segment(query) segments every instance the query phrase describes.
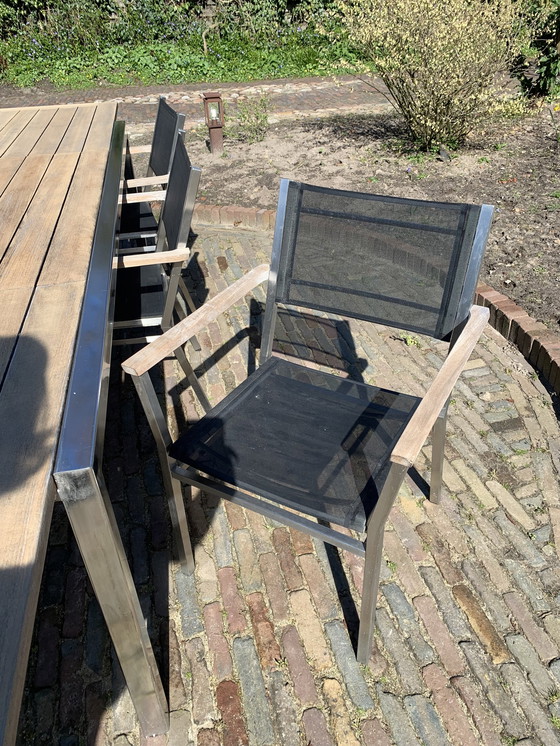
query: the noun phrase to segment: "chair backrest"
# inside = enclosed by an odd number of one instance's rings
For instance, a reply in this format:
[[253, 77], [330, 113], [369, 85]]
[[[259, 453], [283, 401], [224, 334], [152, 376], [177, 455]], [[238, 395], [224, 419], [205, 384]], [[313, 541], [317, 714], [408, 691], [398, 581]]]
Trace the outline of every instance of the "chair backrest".
[[165, 199], [162, 208], [159, 224], [156, 251], [162, 251], [167, 249], [172, 250], [185, 247], [187, 243], [200, 179], [201, 170], [191, 164], [181, 131], [177, 139], [170, 170]]
[[263, 356], [268, 357], [271, 348], [276, 304], [301, 307], [366, 320], [444, 339], [467, 318], [473, 299], [493, 211], [491, 206], [431, 202], [353, 192], [308, 185], [283, 179], [281, 183], [270, 276], [277, 281], [269, 284], [263, 334]]
[[149, 159], [147, 175], [161, 175], [169, 173], [179, 132], [183, 127], [185, 116], [177, 112], [167, 104], [165, 97], [160, 97], [156, 117]]

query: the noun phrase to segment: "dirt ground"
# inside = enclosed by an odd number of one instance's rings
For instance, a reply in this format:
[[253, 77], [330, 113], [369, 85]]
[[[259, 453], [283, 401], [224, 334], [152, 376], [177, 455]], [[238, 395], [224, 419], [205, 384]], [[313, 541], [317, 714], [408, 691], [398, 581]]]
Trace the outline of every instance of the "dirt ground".
[[211, 204], [230, 204], [275, 208], [280, 177], [287, 177], [310, 183], [377, 193], [432, 200], [489, 203], [497, 207], [481, 279], [518, 302], [528, 313], [560, 332], [560, 112], [548, 106], [524, 120], [497, 125], [472, 137], [467, 146], [456, 152], [430, 155], [412, 153], [407, 149], [399, 121], [394, 114], [339, 116], [328, 118], [278, 122], [270, 126], [263, 142], [250, 143], [227, 139], [222, 157], [210, 154], [202, 132], [189, 132], [187, 136], [192, 163], [203, 168], [199, 197]]

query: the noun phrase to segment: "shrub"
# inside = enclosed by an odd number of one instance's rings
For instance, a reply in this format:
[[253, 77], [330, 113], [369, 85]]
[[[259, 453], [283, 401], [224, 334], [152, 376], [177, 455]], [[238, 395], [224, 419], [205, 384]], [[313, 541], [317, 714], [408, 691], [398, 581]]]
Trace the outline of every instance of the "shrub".
[[462, 142], [478, 121], [490, 111], [500, 83], [499, 78], [527, 41], [527, 25], [524, 21], [519, 0], [401, 0], [339, 0], [343, 18], [351, 39], [373, 63], [392, 96], [393, 103], [403, 116], [413, 138], [426, 150], [438, 143], [453, 145]]
[[525, 92], [531, 96], [545, 96], [554, 95], [560, 92], [560, 0], [530, 0], [528, 12], [530, 16], [535, 33], [531, 41], [531, 46], [516, 61], [514, 69]]

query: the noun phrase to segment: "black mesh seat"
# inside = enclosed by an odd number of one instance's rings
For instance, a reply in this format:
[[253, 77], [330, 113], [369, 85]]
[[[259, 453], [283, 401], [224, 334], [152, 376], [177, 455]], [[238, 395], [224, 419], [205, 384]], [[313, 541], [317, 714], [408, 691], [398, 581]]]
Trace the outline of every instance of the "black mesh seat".
[[369, 515], [380, 493], [387, 473], [388, 455], [418, 403], [419, 399], [306, 368], [278, 358], [270, 358], [256, 372], [169, 448], [170, 456], [209, 475], [320, 519], [363, 532]]
[[[447, 405], [454, 385], [487, 321], [488, 309], [471, 305], [493, 211], [489, 206], [428, 202], [337, 190], [282, 180], [270, 268], [259, 266], [211, 300], [145, 350], [127, 360], [122, 367], [133, 376], [157, 443], [179, 545], [188, 572], [194, 563], [179, 481], [223, 498], [365, 558], [357, 658], [367, 664], [371, 649], [385, 524], [403, 480], [431, 432], [432, 464], [430, 499], [437, 503], [441, 489]], [[167, 356], [175, 353], [198, 394], [182, 345], [268, 277], [267, 296], [262, 329], [260, 367], [213, 409], [200, 399], [207, 414], [173, 441], [167, 428], [148, 371]], [[349, 318], [426, 334], [449, 343], [449, 354], [423, 398], [400, 392], [398, 366], [387, 366], [387, 378], [372, 385], [349, 378], [348, 373], [359, 377], [368, 365], [353, 343]], [[345, 374], [335, 375], [317, 367], [331, 365], [338, 351], [341, 358], [335, 369]], [[360, 352], [374, 358], [363, 337]], [[280, 354], [308, 361], [307, 365], [285, 360]], [[365, 533], [364, 541], [343, 528]]]

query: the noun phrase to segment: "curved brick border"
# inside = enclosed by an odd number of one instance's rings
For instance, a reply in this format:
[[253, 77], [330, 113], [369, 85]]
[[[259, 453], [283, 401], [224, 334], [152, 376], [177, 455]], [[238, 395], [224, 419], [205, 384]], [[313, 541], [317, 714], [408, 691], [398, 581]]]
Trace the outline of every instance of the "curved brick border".
[[[475, 302], [490, 309], [490, 323], [505, 339], [514, 344], [528, 361], [544, 378], [556, 394], [560, 394], [560, 336], [530, 316], [512, 300], [485, 283], [479, 283], [475, 297]], [[273, 230], [277, 211], [270, 209], [259, 209], [232, 205], [220, 206], [197, 202], [194, 212], [193, 223], [212, 224], [256, 230]]]

